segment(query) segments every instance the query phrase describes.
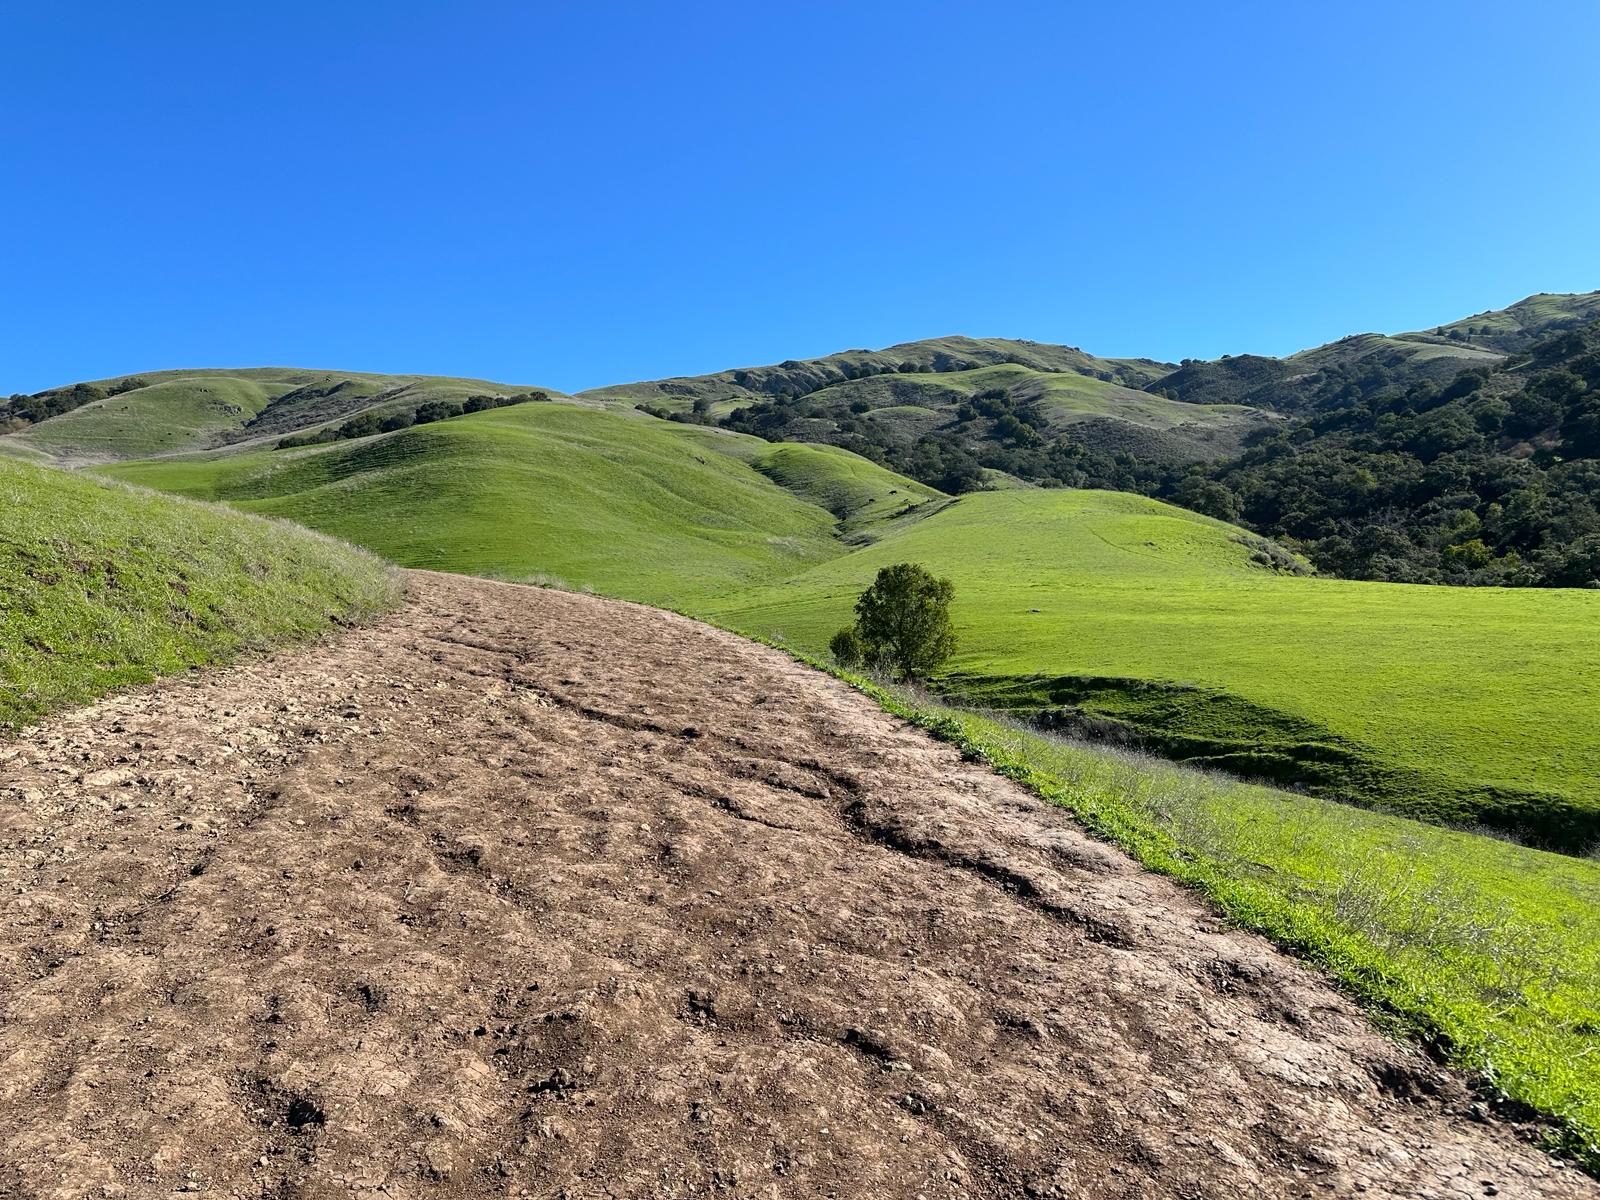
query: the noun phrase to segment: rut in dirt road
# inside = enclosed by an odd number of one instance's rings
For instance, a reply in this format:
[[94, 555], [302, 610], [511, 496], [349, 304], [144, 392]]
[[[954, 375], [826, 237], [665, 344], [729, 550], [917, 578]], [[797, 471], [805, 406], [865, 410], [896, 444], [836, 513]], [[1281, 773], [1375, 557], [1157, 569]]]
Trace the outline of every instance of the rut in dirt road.
[[1600, 1184], [1545, 1157], [1504, 1126], [1472, 1120], [1463, 1084], [1375, 1035], [1355, 1007], [1298, 964], [1210, 917], [1190, 896], [1081, 833], [1070, 819], [779, 653], [655, 610], [560, 593], [419, 573], [406, 610], [325, 646], [153, 687], [52, 720], [0, 750], [0, 1196], [164, 1197], [180, 1191], [268, 1200], [444, 1196], [890, 1197], [1600, 1196]]

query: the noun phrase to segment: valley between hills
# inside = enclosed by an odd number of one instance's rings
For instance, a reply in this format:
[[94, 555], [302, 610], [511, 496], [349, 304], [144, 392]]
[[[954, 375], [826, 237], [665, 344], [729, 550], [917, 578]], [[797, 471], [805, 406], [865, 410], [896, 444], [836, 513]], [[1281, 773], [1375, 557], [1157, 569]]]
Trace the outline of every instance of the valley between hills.
[[[1410, 335], [1359, 335], [1289, 357], [1165, 363], [999, 339], [950, 338], [565, 395], [532, 384], [278, 368], [145, 372], [0, 401], [0, 862], [5, 870], [7, 1112], [0, 1181], [24, 1194], [165, 1194], [194, 1181], [242, 1195], [577, 1194], [608, 1180], [628, 1194], [1219, 1195], [1321, 1188], [1378, 1195], [1591, 1195], [1600, 1158], [1600, 639], [1600, 295], [1545, 296]], [[881, 567], [914, 561], [954, 585], [955, 657], [917, 688], [832, 663], [828, 643]]]

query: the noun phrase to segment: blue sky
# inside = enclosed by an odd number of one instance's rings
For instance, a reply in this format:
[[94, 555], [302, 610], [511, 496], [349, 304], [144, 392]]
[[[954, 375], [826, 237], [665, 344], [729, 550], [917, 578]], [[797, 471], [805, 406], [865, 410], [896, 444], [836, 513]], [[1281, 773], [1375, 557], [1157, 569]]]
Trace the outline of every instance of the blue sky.
[[17, 3], [0, 12], [0, 394], [166, 366], [280, 365], [469, 375], [571, 389], [961, 332], [1069, 343], [1103, 354], [1166, 357], [1286, 352], [1355, 331], [1416, 329], [1541, 292], [1600, 289], [1600, 6], [1592, 2], [1085, 5], [1058, 3], [406, 3]]

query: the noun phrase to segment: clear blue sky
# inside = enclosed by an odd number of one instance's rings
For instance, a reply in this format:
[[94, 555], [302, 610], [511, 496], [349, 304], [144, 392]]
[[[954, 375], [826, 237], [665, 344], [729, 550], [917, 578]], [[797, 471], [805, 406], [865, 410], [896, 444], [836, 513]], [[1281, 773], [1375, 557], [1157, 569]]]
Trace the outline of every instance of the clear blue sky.
[[1105, 354], [1208, 357], [1229, 351], [1286, 352], [1354, 331], [1424, 327], [1538, 292], [1600, 289], [1600, 5], [1593, 1], [1337, 3], [719, 3], [284, 1], [262, 4], [15, 0], [0, 11], [0, 394], [140, 369], [273, 364], [468, 375], [572, 389], [958, 332], [1064, 342]]

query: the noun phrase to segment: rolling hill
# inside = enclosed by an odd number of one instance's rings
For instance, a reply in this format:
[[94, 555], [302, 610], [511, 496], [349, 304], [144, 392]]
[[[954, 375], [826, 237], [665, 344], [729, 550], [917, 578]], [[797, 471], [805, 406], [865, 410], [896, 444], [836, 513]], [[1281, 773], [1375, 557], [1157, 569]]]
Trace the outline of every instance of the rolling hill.
[[[1500, 310], [1490, 310], [1438, 327], [1431, 331], [1434, 337], [1444, 337], [1508, 355], [1524, 352], [1535, 343], [1555, 333], [1565, 332], [1600, 318], [1600, 291], [1582, 294], [1536, 294]], [[1424, 334], [1405, 335], [1414, 338]]]
[[1492, 310], [1426, 331], [1398, 334], [1361, 333], [1281, 358], [1245, 354], [1213, 360], [1186, 360], [1177, 369], [1145, 385], [1149, 390], [1190, 403], [1251, 405], [1289, 414], [1307, 414], [1329, 405], [1363, 400], [1383, 390], [1402, 389], [1421, 383], [1446, 384], [1463, 370], [1495, 366], [1507, 357], [1529, 350], [1536, 342], [1600, 318], [1600, 292], [1564, 295], [1543, 294], [1527, 298], [1502, 310]]
[[83, 383], [0, 402], [0, 446], [16, 446], [71, 463], [102, 462], [200, 450], [309, 430], [365, 410], [385, 414], [433, 401], [460, 401], [478, 394], [509, 395], [523, 389], [472, 379], [260, 368], [256, 369], [163, 371]]
[[[971, 454], [987, 443], [1035, 444], [1062, 439], [1102, 454], [1133, 453], [1157, 463], [1189, 463], [1235, 454], [1251, 435], [1271, 427], [1274, 415], [1242, 406], [1205, 407], [1172, 401], [1140, 390], [1173, 369], [1154, 360], [1101, 359], [1074, 348], [1028, 342], [952, 337], [894, 346], [882, 351], [852, 351], [819, 359], [586, 391], [583, 399], [632, 405], [657, 414], [729, 427], [776, 440], [837, 444], [939, 486], [962, 488], [934, 458]], [[1027, 422], [1027, 430], [996, 423], [1007, 414], [973, 412], [973, 398], [1004, 397], [1010, 414]], [[977, 480], [976, 465], [966, 472], [969, 486]]]
[[102, 469], [122, 479], [301, 522], [365, 546], [404, 564], [516, 579], [548, 577], [618, 596], [671, 605], [820, 652], [878, 566], [915, 560], [956, 579], [963, 648], [945, 685], [971, 698], [1122, 737], [1172, 756], [1438, 820], [1489, 824], [1537, 842], [1582, 849], [1600, 836], [1600, 811], [1593, 803], [1598, 732], [1572, 714], [1595, 710], [1600, 663], [1590, 631], [1600, 616], [1600, 593], [1417, 588], [1306, 578], [1293, 556], [1228, 524], [1130, 494], [1039, 489], [980, 493], [955, 501], [837, 448], [784, 445], [622, 410], [553, 403], [507, 408], [330, 446], [126, 463]]
[[1038, 372], [1084, 375], [1137, 388], [1171, 371], [1171, 365], [1146, 359], [1103, 359], [1071, 347], [1025, 341], [952, 336], [895, 345], [881, 350], [852, 350], [808, 360], [789, 360], [777, 365], [732, 369], [708, 375], [609, 386], [581, 392], [584, 399], [661, 407], [668, 411], [690, 411], [697, 401], [724, 412], [738, 406], [772, 398], [809, 395], [833, 384], [887, 374], [942, 375], [1007, 364]]
[[118, 478], [196, 498], [227, 501], [247, 511], [288, 518], [356, 542], [403, 564], [514, 579], [547, 576], [572, 585], [659, 603], [684, 603], [785, 576], [840, 552], [845, 532], [858, 538], [875, 528], [914, 518], [938, 493], [853, 456], [824, 448], [777, 446], [743, 435], [658, 420], [636, 412], [551, 403], [506, 408], [329, 446], [126, 463], [105, 469]]
[[55, 709], [164, 674], [315, 636], [340, 624], [363, 619], [397, 602], [399, 591], [389, 569], [369, 555], [303, 528], [0, 457], [0, 670], [0, 736]]

